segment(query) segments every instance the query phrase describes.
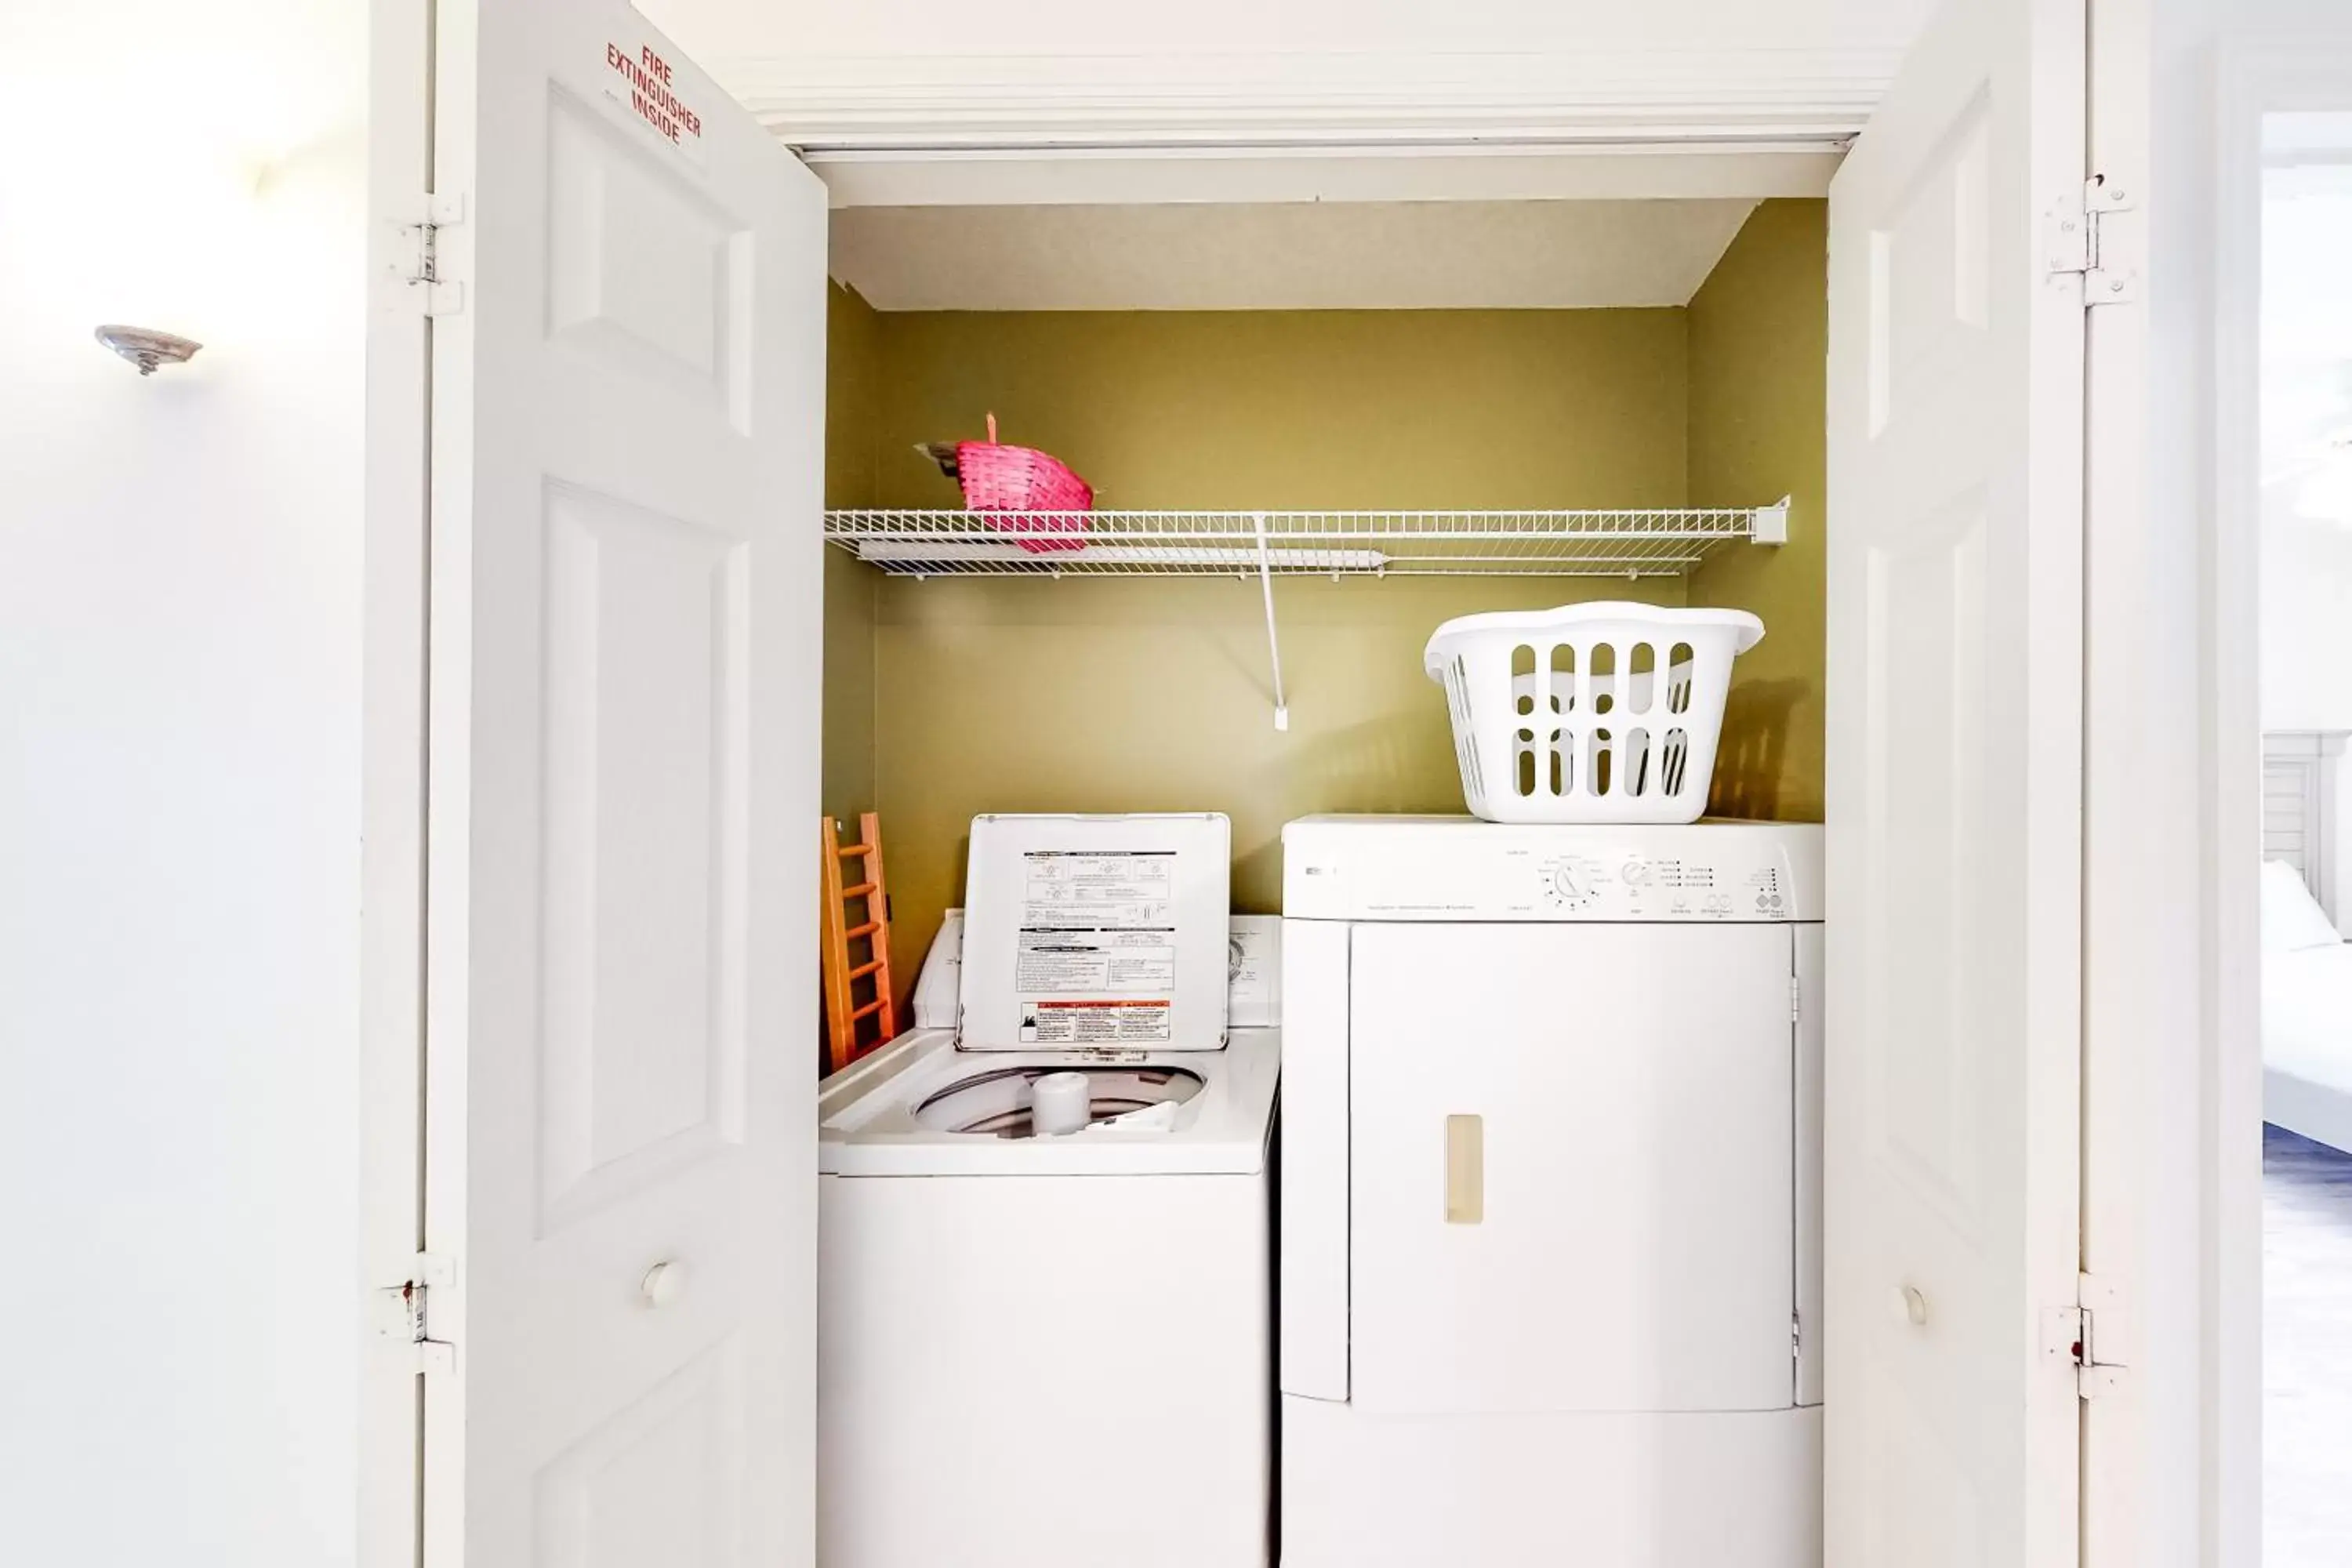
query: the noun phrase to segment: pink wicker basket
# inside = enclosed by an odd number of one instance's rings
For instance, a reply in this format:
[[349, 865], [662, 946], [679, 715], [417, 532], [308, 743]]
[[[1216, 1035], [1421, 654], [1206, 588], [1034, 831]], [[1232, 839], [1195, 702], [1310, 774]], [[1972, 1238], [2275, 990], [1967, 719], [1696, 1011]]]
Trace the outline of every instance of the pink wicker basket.
[[[957, 472], [968, 509], [981, 512], [1053, 513], [1084, 512], [1093, 506], [1093, 489], [1061, 461], [1042, 451], [998, 442], [996, 420], [992, 413], [987, 418], [988, 440], [958, 442], [956, 450]], [[1007, 519], [993, 525], [1020, 536], [1013, 541], [1024, 551], [1038, 553], [1083, 549], [1087, 524], [1080, 516], [1032, 516]], [[1067, 538], [1039, 536], [1066, 534]]]

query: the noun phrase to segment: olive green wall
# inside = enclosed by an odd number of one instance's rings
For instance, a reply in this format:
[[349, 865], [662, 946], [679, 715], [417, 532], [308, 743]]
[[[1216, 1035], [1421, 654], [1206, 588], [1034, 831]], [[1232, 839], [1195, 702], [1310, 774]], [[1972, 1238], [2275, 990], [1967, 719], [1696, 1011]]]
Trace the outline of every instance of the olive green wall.
[[[1098, 505], [1126, 508], [1480, 508], [1678, 505], [1685, 484], [1684, 312], [1673, 310], [1569, 311], [1038, 312], [908, 313], [881, 316], [884, 394], [877, 482], [881, 505], [960, 505], [956, 485], [908, 449], [916, 441], [979, 437], [992, 410], [1004, 439], [1052, 450], [1098, 488]], [[1069, 585], [1008, 584], [1001, 591], [1053, 594]]]
[[1691, 505], [1748, 505], [1788, 494], [1792, 500], [1789, 542], [1781, 548], [1720, 551], [1692, 577], [1689, 603], [1749, 609], [1765, 620], [1766, 638], [1736, 663], [1711, 805], [1718, 815], [1815, 822], [1822, 819], [1826, 459], [1827, 211], [1822, 200], [1778, 200], [1759, 206], [1686, 310], [1689, 356], [1689, 496]]
[[[1118, 507], [1633, 507], [1798, 500], [1788, 548], [1731, 551], [1692, 581], [1689, 600], [1757, 608], [1771, 633], [1742, 664], [1717, 808], [1803, 816], [1819, 813], [1823, 237], [1819, 202], [1763, 205], [1688, 310], [875, 314], [845, 291], [835, 299], [830, 492], [838, 505], [954, 506], [956, 488], [911, 450], [914, 442], [977, 436], [992, 410], [1004, 437], [1062, 455]], [[1274, 731], [1262, 605], [1255, 580], [887, 579], [842, 557], [828, 563], [827, 807], [869, 787], [887, 826], [899, 988], [908, 987], [942, 910], [960, 898], [968, 821], [980, 811], [1215, 809], [1234, 818], [1236, 910], [1279, 909], [1281, 824], [1310, 811], [1458, 811], [1462, 808], [1444, 700], [1419, 666], [1429, 632], [1454, 615], [1611, 596], [1685, 603], [1680, 580], [1287, 580], [1276, 584], [1292, 729]]]
[[[1275, 584], [1292, 728], [1275, 731], [1260, 585], [1245, 580], [891, 580], [881, 585], [877, 630], [877, 783], [889, 850], [900, 984], [908, 984], [942, 909], [959, 900], [969, 819], [984, 811], [1214, 809], [1233, 817], [1237, 910], [1279, 910], [1281, 824], [1313, 811], [1460, 811], [1461, 795], [1444, 702], [1419, 663], [1429, 633], [1454, 615], [1625, 594], [1680, 604], [1680, 581], [1293, 580]], [[877, 491], [884, 505], [955, 505], [956, 488], [910, 450], [915, 441], [977, 435], [992, 409], [1005, 438], [1054, 450], [1101, 488], [1103, 504], [1143, 508], [1674, 506], [1685, 496], [1685, 348], [1681, 310], [1560, 312], [971, 313], [884, 315]]]
[[[833, 817], [852, 817], [875, 806], [875, 626], [879, 573], [833, 549], [825, 552], [821, 809]], [[856, 293], [836, 284], [830, 291], [828, 320], [828, 376], [825, 499], [827, 507], [873, 505], [881, 384], [880, 316]]]
[[[1235, 910], [1275, 913], [1280, 906], [1279, 827], [1312, 812], [1461, 812], [1462, 796], [1443, 700], [1419, 667], [1422, 647], [1441, 621], [1483, 609], [1542, 607], [1622, 590], [1628, 585], [1484, 580], [1276, 583], [1290, 731], [1274, 731], [1265, 626], [1256, 583], [1109, 579], [1070, 582], [886, 584], [877, 637], [879, 793], [887, 837], [901, 978], [909, 977], [941, 909], [959, 900], [969, 819], [982, 811], [1221, 810], [1234, 819]], [[1679, 603], [1678, 584], [1661, 583], [1652, 598]]]

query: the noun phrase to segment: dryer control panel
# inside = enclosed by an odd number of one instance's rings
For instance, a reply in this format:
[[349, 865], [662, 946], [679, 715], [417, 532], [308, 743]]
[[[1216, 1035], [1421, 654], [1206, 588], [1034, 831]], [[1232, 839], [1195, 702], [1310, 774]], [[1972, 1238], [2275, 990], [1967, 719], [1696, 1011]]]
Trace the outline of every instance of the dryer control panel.
[[1284, 831], [1286, 917], [1357, 921], [1775, 923], [1822, 920], [1822, 837], [1819, 825], [1709, 822], [1685, 826], [1518, 826], [1440, 817], [1325, 816], [1294, 821]]

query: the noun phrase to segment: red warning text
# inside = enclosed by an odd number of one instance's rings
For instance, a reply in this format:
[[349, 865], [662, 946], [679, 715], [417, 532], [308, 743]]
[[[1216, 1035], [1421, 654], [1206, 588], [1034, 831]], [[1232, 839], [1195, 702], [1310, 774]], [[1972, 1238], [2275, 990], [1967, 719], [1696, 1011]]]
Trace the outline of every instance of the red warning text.
[[673, 67], [649, 47], [641, 46], [634, 55], [618, 45], [607, 43], [606, 66], [627, 84], [626, 100], [636, 114], [671, 142], [683, 146], [698, 142], [702, 133], [700, 118], [678, 99], [673, 89]]

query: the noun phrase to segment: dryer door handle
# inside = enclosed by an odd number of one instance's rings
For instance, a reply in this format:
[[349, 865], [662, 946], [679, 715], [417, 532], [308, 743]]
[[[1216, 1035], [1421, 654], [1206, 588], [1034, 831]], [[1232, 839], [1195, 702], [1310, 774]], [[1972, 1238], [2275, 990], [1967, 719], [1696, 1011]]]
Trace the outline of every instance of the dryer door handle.
[[1484, 1222], [1484, 1152], [1483, 1116], [1473, 1114], [1449, 1114], [1445, 1120], [1445, 1220], [1450, 1225], [1477, 1225]]

